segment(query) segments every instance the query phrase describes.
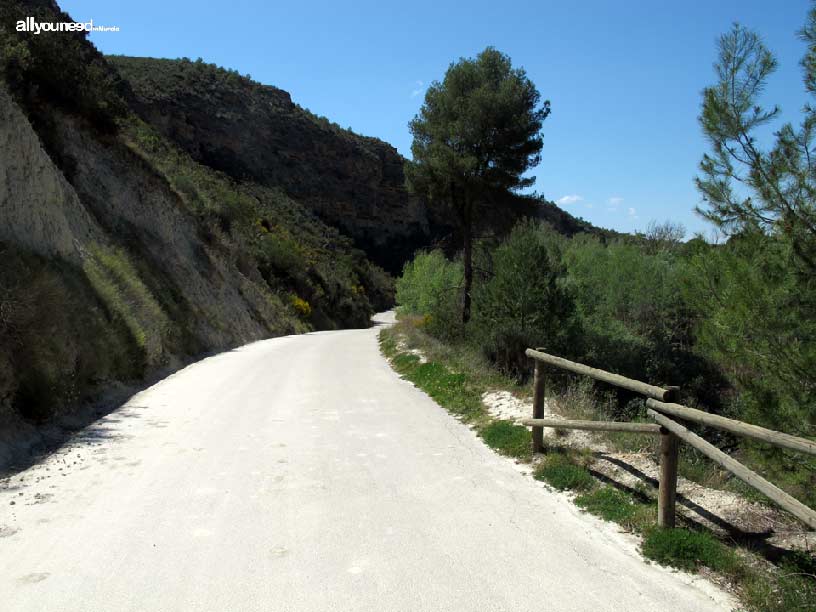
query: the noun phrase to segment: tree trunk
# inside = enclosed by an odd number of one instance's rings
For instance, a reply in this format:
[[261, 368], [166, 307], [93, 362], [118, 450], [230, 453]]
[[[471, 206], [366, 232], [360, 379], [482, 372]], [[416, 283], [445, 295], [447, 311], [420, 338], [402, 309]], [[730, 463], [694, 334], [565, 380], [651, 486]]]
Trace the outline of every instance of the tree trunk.
[[472, 252], [472, 229], [471, 206], [470, 202], [466, 199], [463, 205], [462, 218], [463, 239], [464, 245], [463, 253], [464, 281], [464, 290], [462, 316], [462, 323], [467, 324], [471, 317], [471, 294], [473, 279]]

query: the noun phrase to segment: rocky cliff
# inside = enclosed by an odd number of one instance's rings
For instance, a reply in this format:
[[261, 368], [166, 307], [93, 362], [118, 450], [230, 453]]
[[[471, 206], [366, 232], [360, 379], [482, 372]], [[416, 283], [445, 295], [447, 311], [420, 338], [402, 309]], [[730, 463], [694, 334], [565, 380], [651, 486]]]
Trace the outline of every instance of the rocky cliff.
[[417, 247], [428, 244], [432, 231], [441, 224], [431, 217], [425, 202], [408, 194], [404, 186], [403, 159], [392, 146], [377, 139], [360, 136], [314, 115], [292, 102], [288, 93], [277, 88], [259, 84], [237, 74], [199, 61], [140, 58], [114, 56], [109, 59], [131, 87], [131, 105], [141, 117], [198, 161], [240, 180], [249, 180], [263, 185], [280, 188], [291, 197], [305, 204], [327, 222], [341, 229], [378, 263], [396, 273]]

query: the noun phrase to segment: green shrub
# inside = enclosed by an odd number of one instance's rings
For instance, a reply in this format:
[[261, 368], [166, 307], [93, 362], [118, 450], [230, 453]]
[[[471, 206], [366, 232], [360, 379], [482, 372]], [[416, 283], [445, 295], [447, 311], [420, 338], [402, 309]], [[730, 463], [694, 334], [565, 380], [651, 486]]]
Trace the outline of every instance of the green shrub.
[[791, 247], [780, 241], [757, 234], [733, 238], [725, 247], [701, 252], [692, 259], [689, 277], [685, 287], [685, 297], [702, 315], [699, 327], [698, 349], [716, 361], [732, 383], [742, 393], [736, 409], [744, 419], [764, 426], [798, 435], [816, 436], [816, 320], [813, 316], [816, 293], [811, 279], [802, 279], [791, 265]]
[[515, 425], [511, 421], [497, 420], [482, 428], [479, 433], [487, 445], [501, 454], [519, 459], [528, 459], [531, 455], [531, 448], [532, 440], [530, 431], [524, 426]]
[[64, 33], [38, 36], [23, 32], [17, 32], [12, 24], [31, 16], [41, 22], [54, 22], [69, 21], [69, 16], [58, 9], [57, 4], [41, 3], [36, 5], [6, 0], [0, 2], [0, 23], [4, 24], [0, 36], [0, 69], [5, 80], [19, 100], [30, 109], [37, 109], [45, 101], [79, 113], [98, 129], [114, 130], [118, 119], [123, 118], [128, 112], [124, 97], [125, 88], [116, 71], [107, 64], [101, 54], [79, 33]]
[[536, 468], [533, 475], [535, 479], [546, 482], [558, 490], [564, 490], [585, 491], [590, 489], [595, 485], [595, 480], [586, 468], [573, 462], [567, 454], [558, 452], [552, 452], [545, 456]]
[[482, 272], [480, 281], [475, 284], [473, 294], [473, 321], [469, 334], [504, 374], [521, 380], [531, 371], [530, 360], [523, 354], [526, 348], [545, 345], [550, 352], [563, 353], [573, 339], [573, 303], [564, 285], [566, 271], [562, 263], [560, 239], [548, 226], [531, 222], [523, 222], [517, 226], [505, 240], [486, 257], [481, 257], [477, 263]]
[[686, 266], [677, 249], [663, 249], [653, 252], [637, 242], [620, 240], [604, 244], [594, 237], [580, 236], [571, 240], [565, 252], [565, 260], [568, 270], [568, 285], [575, 299], [584, 333], [583, 359], [607, 369], [640, 379], [658, 383], [687, 385], [691, 373], [698, 365], [696, 359], [688, 350], [693, 339], [690, 334], [693, 315], [680, 297]]
[[460, 296], [463, 277], [462, 263], [449, 261], [441, 251], [419, 252], [413, 260], [405, 265], [402, 276], [396, 281], [396, 302], [403, 310], [412, 313], [427, 316], [427, 328], [430, 333], [440, 338], [452, 338], [461, 334]]
[[691, 531], [679, 528], [665, 529], [661, 528], [654, 528], [645, 534], [642, 545], [642, 551], [645, 556], [663, 565], [667, 565], [688, 571], [694, 571], [701, 565], [722, 573], [728, 574], [737, 571], [740, 566], [736, 553], [714, 538], [710, 533]]

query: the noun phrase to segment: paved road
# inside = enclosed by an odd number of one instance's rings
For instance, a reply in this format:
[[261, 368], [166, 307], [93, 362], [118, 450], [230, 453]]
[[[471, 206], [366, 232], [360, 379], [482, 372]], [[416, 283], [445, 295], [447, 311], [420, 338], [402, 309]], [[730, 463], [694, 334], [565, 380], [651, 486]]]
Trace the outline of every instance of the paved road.
[[0, 608], [11, 611], [331, 611], [656, 611], [730, 610], [729, 598], [709, 584], [642, 562], [631, 539], [606, 524], [579, 513], [562, 495], [550, 492], [484, 446], [472, 433], [411, 385], [399, 379], [377, 352], [376, 329], [317, 333], [260, 342], [198, 362], [137, 395], [44, 462], [6, 481], [0, 500]]

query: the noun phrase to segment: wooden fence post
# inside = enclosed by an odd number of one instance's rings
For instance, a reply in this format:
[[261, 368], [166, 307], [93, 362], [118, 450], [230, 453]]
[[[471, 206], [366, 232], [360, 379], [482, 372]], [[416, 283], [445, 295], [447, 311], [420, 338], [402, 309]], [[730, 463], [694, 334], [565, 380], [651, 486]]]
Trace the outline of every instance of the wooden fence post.
[[[545, 392], [546, 388], [545, 381], [545, 375], [542, 364], [536, 361], [534, 375], [534, 387], [533, 410], [532, 418], [537, 419], [544, 417], [544, 412]], [[532, 426], [532, 447], [533, 453], [540, 453], [544, 451], [543, 434], [543, 427], [539, 426]]]
[[660, 439], [660, 459], [658, 505], [658, 526], [662, 527], [671, 528], [675, 526], [675, 516], [676, 494], [678, 467], [678, 437], [664, 428], [661, 428]]

